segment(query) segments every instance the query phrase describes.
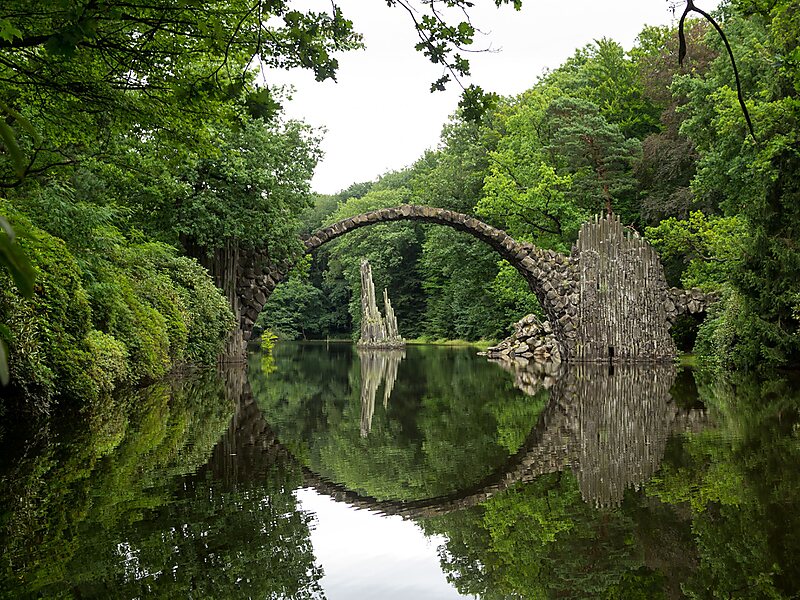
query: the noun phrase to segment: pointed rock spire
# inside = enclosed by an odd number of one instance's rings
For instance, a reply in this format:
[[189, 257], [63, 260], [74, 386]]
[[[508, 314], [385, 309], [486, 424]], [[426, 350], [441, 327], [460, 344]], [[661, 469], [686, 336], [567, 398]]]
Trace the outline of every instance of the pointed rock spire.
[[376, 303], [375, 287], [372, 278], [372, 271], [368, 260], [364, 259], [361, 262], [361, 303], [362, 313], [360, 338], [357, 346], [373, 348], [397, 348], [405, 346], [405, 342], [399, 333], [397, 321], [386, 290], [384, 288], [384, 305], [386, 316], [381, 315]]

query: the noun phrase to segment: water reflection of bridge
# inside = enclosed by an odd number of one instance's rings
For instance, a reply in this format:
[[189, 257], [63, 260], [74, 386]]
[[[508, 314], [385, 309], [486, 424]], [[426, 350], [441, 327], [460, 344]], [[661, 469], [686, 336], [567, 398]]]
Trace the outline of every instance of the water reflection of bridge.
[[[613, 506], [619, 504], [627, 487], [637, 487], [654, 476], [664, 455], [667, 440], [672, 434], [701, 429], [706, 423], [705, 411], [683, 410], [674, 403], [669, 392], [676, 379], [676, 370], [672, 365], [618, 366], [611, 373], [607, 366], [583, 364], [552, 370], [505, 366], [513, 372], [517, 386], [530, 394], [549, 386], [550, 399], [522, 446], [493, 473], [474, 485], [452, 494], [412, 501], [382, 500], [358, 493], [340, 484], [329, 481], [306, 467], [302, 467], [305, 484], [318, 492], [355, 507], [408, 518], [435, 516], [477, 505], [494, 495], [521, 482], [529, 482], [544, 474], [569, 469], [575, 473], [584, 499], [598, 506]], [[280, 442], [262, 414], [245, 382], [239, 407], [218, 460], [233, 455], [248, 462], [248, 470], [259, 473], [258, 462], [275, 460], [276, 455], [296, 461]], [[393, 360], [373, 360], [368, 356], [362, 364], [362, 435], [367, 435], [369, 418], [380, 382], [385, 381], [384, 400], [388, 400], [400, 356]], [[364, 373], [371, 367], [376, 369], [374, 374]]]

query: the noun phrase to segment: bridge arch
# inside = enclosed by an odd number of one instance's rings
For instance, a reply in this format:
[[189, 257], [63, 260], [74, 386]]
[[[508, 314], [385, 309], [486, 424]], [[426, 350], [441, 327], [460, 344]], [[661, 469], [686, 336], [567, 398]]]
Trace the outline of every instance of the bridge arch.
[[[672, 364], [643, 367], [623, 365], [612, 375], [604, 365], [576, 365], [563, 367], [551, 388], [548, 402], [518, 450], [493, 472], [471, 486], [449, 494], [416, 500], [378, 499], [331, 481], [304, 465], [281, 441], [263, 413], [245, 380], [229, 433], [233, 446], [222, 448], [223, 462], [228, 463], [231, 455], [253, 465], [272, 461], [278, 455], [301, 468], [305, 487], [356, 508], [412, 519], [439, 515], [481, 504], [495, 494], [518, 484], [532, 481], [544, 474], [570, 469], [576, 474], [583, 499], [598, 506], [617, 506], [626, 489], [645, 483], [658, 469], [670, 434], [701, 430], [709, 424], [705, 410], [684, 410], [672, 400], [671, 390], [678, 372]], [[545, 385], [545, 375], [526, 370], [529, 375], [542, 376], [540, 384]]]
[[[379, 209], [344, 219], [329, 226], [317, 230], [304, 240], [305, 253], [310, 254], [323, 245], [352, 231], [375, 224], [399, 221], [421, 221], [450, 227], [467, 233], [487, 244], [512, 265], [522, 275], [537, 298], [553, 327], [557, 339], [568, 338], [574, 327], [565, 326], [569, 321], [573, 320], [577, 312], [568, 299], [568, 295], [575, 291], [574, 265], [568, 256], [549, 250], [543, 250], [531, 244], [517, 241], [505, 232], [489, 225], [472, 216], [441, 208], [405, 204], [397, 207]], [[279, 265], [269, 264], [264, 256], [260, 262], [257, 256], [243, 270], [244, 276], [239, 286], [238, 294], [241, 307], [240, 323], [245, 343], [249, 338], [254, 324], [265, 303], [278, 284], [285, 278], [293, 265], [289, 263]]]
[[[655, 250], [637, 234], [624, 226], [617, 215], [607, 215], [583, 224], [569, 256], [517, 241], [504, 232], [468, 215], [429, 206], [403, 205], [380, 209], [345, 219], [316, 231], [304, 240], [305, 252], [310, 253], [323, 245], [356, 229], [379, 223], [407, 220], [434, 223], [465, 232], [487, 244], [519, 271], [537, 297], [549, 322], [562, 360], [577, 362], [671, 362], [678, 353], [668, 329], [680, 313], [700, 313], [717, 297], [697, 290], [682, 290], [668, 287], [661, 262]], [[228, 358], [243, 360], [253, 326], [269, 296], [290, 270], [292, 264], [273, 265], [265, 252], [254, 252], [237, 267], [237, 288], [232, 303], [239, 319], [239, 329], [229, 345]]]

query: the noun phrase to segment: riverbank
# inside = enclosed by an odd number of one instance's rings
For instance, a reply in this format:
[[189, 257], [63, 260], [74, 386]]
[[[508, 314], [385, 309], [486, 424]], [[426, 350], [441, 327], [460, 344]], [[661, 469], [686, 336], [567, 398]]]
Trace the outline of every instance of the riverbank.
[[471, 341], [460, 339], [431, 339], [423, 337], [405, 340], [407, 345], [424, 345], [441, 346], [464, 347], [472, 347], [477, 349], [483, 351], [497, 343], [496, 340], [479, 340]]
[[[417, 346], [422, 345], [459, 347], [471, 347], [483, 351], [497, 343], [497, 340], [481, 340], [471, 341], [460, 339], [443, 339], [445, 338], [432, 339], [421, 337], [419, 338], [405, 339], [406, 345], [413, 345]], [[348, 344], [356, 344], [354, 340], [347, 338], [330, 338], [328, 339], [304, 340], [277, 340], [280, 341], [287, 341], [307, 343], [325, 343]], [[254, 349], [261, 348], [261, 338], [257, 338], [249, 342], [248, 347]]]

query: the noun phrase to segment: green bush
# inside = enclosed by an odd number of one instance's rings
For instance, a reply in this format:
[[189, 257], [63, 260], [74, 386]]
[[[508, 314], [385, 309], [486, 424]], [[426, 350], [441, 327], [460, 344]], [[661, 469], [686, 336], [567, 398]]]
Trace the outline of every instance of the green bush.
[[785, 365], [789, 357], [798, 352], [798, 334], [787, 337], [778, 324], [761, 317], [750, 305], [747, 298], [734, 290], [728, 288], [725, 292], [721, 301], [711, 306], [705, 321], [700, 326], [693, 351], [707, 364], [728, 369], [769, 369]]
[[196, 261], [177, 255], [175, 249], [160, 243], [130, 244], [118, 230], [109, 226], [95, 227], [92, 239], [83, 238], [84, 244], [73, 253], [62, 240], [38, 228], [8, 204], [1, 207], [13, 223], [38, 274], [32, 299], [21, 298], [7, 273], [0, 273], [0, 321], [10, 330], [9, 358], [12, 381], [8, 396], [23, 398], [28, 407], [47, 413], [56, 399], [69, 399], [79, 406], [94, 402], [124, 384], [136, 384], [160, 378], [179, 363], [213, 364], [235, 323], [227, 302], [206, 272]]
[[214, 284], [205, 268], [192, 259], [178, 255], [172, 247], [157, 243], [147, 243], [135, 247], [136, 261], [147, 266], [154, 275], [159, 274], [174, 290], [176, 306], [181, 306], [181, 314], [186, 333], [182, 360], [188, 363], [209, 365], [214, 363], [221, 352], [231, 330], [235, 327], [236, 323], [227, 301], [219, 290]]
[[23, 246], [37, 272], [34, 294], [30, 299], [22, 299], [7, 274], [0, 273], [0, 321], [7, 325], [11, 333], [9, 359], [12, 383], [11, 393], [18, 392], [37, 410], [47, 413], [56, 395], [80, 397], [90, 401], [96, 399], [100, 388], [91, 376], [94, 358], [85, 339], [92, 329], [91, 311], [77, 263], [62, 241], [32, 226], [26, 219], [4, 207], [4, 211], [11, 219]]
[[123, 271], [110, 267], [106, 267], [93, 273], [99, 280], [88, 287], [89, 296], [97, 328], [108, 333], [125, 345], [129, 358], [128, 381], [135, 382], [160, 378], [170, 369], [170, 341], [165, 317], [136, 293], [136, 285]]
[[128, 371], [128, 353], [124, 344], [108, 334], [97, 330], [93, 330], [88, 333], [86, 340], [89, 350], [94, 358], [93, 370], [91, 374], [93, 380], [96, 381], [102, 391], [109, 392], [116, 388], [121, 382], [125, 381]]
[[158, 242], [123, 246], [115, 245], [105, 258], [93, 267], [94, 283], [89, 286], [90, 299], [98, 328], [108, 332], [124, 343], [131, 357], [130, 380], [155, 379], [161, 376], [173, 365], [184, 363], [208, 365], [213, 363], [222, 350], [235, 321], [226, 300], [214, 285], [205, 269], [191, 259], [177, 255], [173, 248]]

